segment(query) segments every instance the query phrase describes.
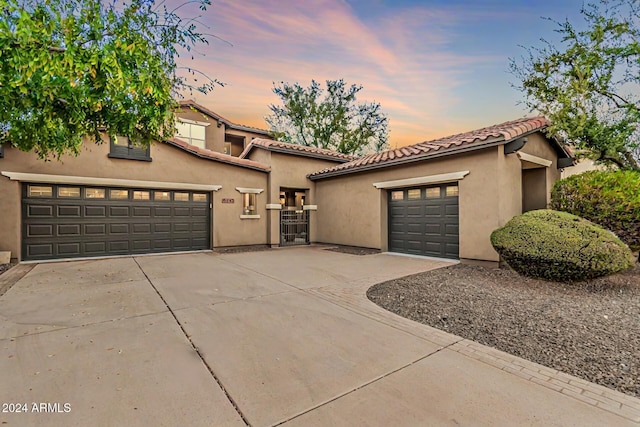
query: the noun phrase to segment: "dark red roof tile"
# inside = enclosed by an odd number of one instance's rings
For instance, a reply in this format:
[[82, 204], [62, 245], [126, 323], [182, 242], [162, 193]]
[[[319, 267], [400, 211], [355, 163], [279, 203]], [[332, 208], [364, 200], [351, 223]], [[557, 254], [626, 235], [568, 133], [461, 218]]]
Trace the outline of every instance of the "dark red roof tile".
[[453, 154], [463, 147], [481, 146], [489, 143], [502, 141], [506, 142], [522, 135], [536, 130], [540, 130], [548, 126], [548, 121], [542, 116], [530, 118], [523, 118], [483, 128], [438, 139], [369, 155], [350, 162], [338, 165], [310, 174], [310, 178], [326, 176], [331, 176], [336, 174], [356, 172], [361, 169], [370, 168], [380, 164], [380, 167], [389, 166], [413, 158], [417, 160], [421, 158], [428, 158], [436, 152], [444, 152], [449, 151]]
[[326, 149], [319, 148], [283, 142], [279, 141], [256, 138], [248, 145], [240, 156], [240, 158], [246, 158], [253, 148], [260, 148], [268, 150], [286, 152], [295, 155], [307, 155], [313, 157], [325, 158], [338, 161], [345, 162], [351, 161], [357, 159], [357, 157]]
[[270, 172], [270, 166], [254, 161], [231, 156], [229, 155], [194, 146], [184, 141], [174, 137], [174, 138], [164, 141], [166, 143], [189, 153], [205, 159], [216, 161], [242, 167], [249, 168], [266, 172]]

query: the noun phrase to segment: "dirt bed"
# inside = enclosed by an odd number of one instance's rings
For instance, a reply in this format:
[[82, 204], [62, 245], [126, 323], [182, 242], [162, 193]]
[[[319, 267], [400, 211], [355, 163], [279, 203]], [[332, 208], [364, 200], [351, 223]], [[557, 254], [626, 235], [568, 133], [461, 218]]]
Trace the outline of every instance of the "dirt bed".
[[509, 269], [491, 269], [460, 264], [375, 285], [367, 293], [369, 299], [384, 308], [402, 316], [602, 385], [640, 398], [640, 266], [622, 273], [582, 283], [553, 283], [521, 277]]
[[343, 253], [354, 255], [368, 255], [377, 254], [381, 252], [379, 249], [360, 247], [340, 245], [337, 245], [332, 247], [326, 248], [325, 250]]

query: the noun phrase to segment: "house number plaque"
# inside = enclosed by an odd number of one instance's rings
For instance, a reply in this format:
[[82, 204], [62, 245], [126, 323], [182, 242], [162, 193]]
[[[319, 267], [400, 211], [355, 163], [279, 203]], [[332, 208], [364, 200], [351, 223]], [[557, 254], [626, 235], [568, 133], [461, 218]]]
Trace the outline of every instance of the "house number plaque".
[[234, 203], [234, 199], [232, 198], [223, 198], [222, 201], [223, 204], [232, 204]]

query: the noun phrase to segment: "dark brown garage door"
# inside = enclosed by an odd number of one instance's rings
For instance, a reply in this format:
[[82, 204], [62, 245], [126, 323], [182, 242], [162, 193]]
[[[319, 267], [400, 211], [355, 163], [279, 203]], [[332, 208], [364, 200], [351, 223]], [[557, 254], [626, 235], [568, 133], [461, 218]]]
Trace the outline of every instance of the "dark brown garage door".
[[389, 251], [394, 252], [458, 259], [459, 253], [458, 185], [454, 184], [389, 190]]
[[40, 184], [24, 184], [22, 198], [22, 260], [33, 260], [136, 254], [210, 249], [210, 202], [208, 192], [138, 189]]

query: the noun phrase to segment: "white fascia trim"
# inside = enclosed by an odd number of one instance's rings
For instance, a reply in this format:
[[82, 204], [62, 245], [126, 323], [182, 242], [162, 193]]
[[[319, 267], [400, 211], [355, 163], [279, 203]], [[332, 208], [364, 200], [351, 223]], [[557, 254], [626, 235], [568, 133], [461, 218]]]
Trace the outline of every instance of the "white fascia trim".
[[546, 159], [518, 151], [516, 154], [521, 161], [525, 161], [547, 167], [551, 166], [552, 162], [551, 160]]
[[263, 189], [246, 188], [240, 187], [236, 187], [236, 190], [241, 193], [246, 194], [244, 193], [253, 194], [259, 194], [263, 192], [265, 190]]
[[108, 178], [104, 178], [40, 174], [3, 171], [0, 174], [14, 181], [56, 184], [87, 185], [114, 187], [127, 187], [156, 189], [179, 190], [216, 191], [221, 189], [222, 185], [212, 185], [188, 183], [149, 181]]
[[373, 183], [373, 186], [378, 189], [388, 189], [419, 185], [434, 184], [463, 180], [462, 179], [471, 172], [467, 171], [459, 171], [450, 173], [434, 175], [412, 178], [397, 180]]
[[177, 120], [184, 123], [190, 124], [194, 124], [207, 127], [211, 125], [211, 123], [207, 122], [202, 122], [189, 119], [182, 118], [178, 117]]
[[303, 205], [303, 210], [312, 210], [316, 211], [317, 209], [317, 205]]
[[259, 215], [240, 215], [240, 219], [260, 219], [261, 216]]
[[280, 210], [282, 209], [282, 205], [278, 203], [276, 204], [266, 204], [266, 209], [269, 210]]

